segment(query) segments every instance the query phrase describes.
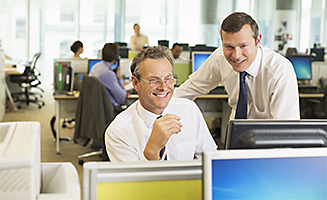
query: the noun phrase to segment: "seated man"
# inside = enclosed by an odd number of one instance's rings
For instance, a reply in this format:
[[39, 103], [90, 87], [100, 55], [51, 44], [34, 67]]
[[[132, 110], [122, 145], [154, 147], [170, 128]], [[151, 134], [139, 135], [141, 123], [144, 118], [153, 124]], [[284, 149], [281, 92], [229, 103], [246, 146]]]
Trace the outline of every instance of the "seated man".
[[106, 43], [102, 50], [102, 61], [94, 65], [89, 74], [89, 76], [93, 76], [98, 78], [100, 82], [104, 85], [108, 93], [117, 114], [118, 113], [125, 108], [125, 102], [127, 93], [124, 87], [124, 82], [121, 75], [120, 70], [120, 65], [115, 66], [116, 62], [118, 62], [119, 49], [118, 44], [114, 43]]
[[170, 49], [172, 55], [174, 59], [178, 59], [183, 49], [182, 46], [181, 47], [179, 43], [174, 43], [172, 47], [172, 49]]
[[[105, 137], [106, 149], [109, 157], [112, 162], [119, 161], [140, 161], [165, 159], [170, 160], [191, 160], [195, 157], [201, 160], [203, 151], [213, 151], [218, 148], [210, 133], [201, 112], [194, 102], [183, 98], [173, 98], [175, 80], [174, 77], [174, 67], [173, 62], [166, 47], [158, 46], [160, 47], [151, 47], [142, 50], [136, 55], [131, 64], [132, 82], [135, 89], [138, 93], [139, 99], [118, 115], [106, 130]], [[164, 152], [162, 156], [160, 152]]]

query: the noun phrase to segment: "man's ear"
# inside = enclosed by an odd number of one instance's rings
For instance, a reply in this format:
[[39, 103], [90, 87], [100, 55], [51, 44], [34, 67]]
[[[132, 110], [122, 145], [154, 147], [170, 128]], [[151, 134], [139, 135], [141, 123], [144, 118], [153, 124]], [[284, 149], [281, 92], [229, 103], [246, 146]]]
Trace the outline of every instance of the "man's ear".
[[261, 34], [258, 34], [258, 36], [256, 40], [256, 46], [259, 46], [261, 42], [262, 36]]
[[135, 76], [130, 77], [132, 78], [132, 83], [134, 88], [138, 93], [139, 91], [139, 82]]

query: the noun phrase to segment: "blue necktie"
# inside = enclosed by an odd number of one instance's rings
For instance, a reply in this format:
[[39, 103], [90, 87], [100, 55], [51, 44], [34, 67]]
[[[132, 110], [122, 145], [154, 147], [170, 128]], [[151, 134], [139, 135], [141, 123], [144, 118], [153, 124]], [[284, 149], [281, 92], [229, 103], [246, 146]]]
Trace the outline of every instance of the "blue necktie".
[[247, 91], [245, 82], [245, 78], [247, 73], [244, 71], [242, 72], [240, 72], [240, 84], [239, 97], [236, 111], [235, 118], [236, 119], [247, 119]]
[[[165, 150], [165, 146], [160, 150], [159, 157], [160, 155], [160, 160], [161, 160], [163, 155], [164, 155]], [[161, 114], [158, 118], [157, 116], [157, 119], [161, 118], [162, 116]], [[165, 160], [167, 160], [167, 154], [164, 159]]]

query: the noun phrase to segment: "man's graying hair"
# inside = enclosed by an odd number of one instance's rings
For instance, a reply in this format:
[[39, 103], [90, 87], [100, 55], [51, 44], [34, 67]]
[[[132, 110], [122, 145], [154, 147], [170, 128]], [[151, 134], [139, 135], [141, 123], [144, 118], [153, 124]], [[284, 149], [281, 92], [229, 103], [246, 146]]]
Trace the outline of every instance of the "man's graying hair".
[[241, 30], [244, 25], [247, 24], [252, 28], [253, 38], [255, 39], [256, 45], [257, 43], [257, 38], [259, 34], [259, 30], [258, 25], [253, 18], [249, 15], [245, 13], [241, 12], [236, 12], [231, 14], [226, 18], [224, 19], [221, 25], [220, 34], [222, 40], [222, 31], [229, 33], [235, 33]]
[[139, 80], [141, 76], [140, 71], [140, 63], [146, 59], [149, 58], [157, 60], [164, 59], [166, 58], [169, 62], [172, 67], [172, 71], [174, 75], [174, 67], [173, 60], [168, 51], [167, 47], [163, 46], [156, 46], [154, 47], [149, 47], [145, 49], [143, 49], [136, 55], [132, 61], [131, 67], [130, 68], [132, 75], [133, 75]]

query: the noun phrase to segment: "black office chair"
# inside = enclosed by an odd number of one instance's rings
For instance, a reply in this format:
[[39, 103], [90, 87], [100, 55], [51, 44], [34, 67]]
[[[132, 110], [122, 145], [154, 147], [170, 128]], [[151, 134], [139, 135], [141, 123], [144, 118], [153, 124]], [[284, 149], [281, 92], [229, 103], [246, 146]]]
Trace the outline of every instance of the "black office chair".
[[85, 147], [91, 140], [91, 148], [97, 150], [92, 152], [81, 155], [78, 156], [79, 164], [84, 164], [84, 158], [96, 155], [102, 155], [103, 146], [104, 142], [104, 129], [114, 118], [116, 114], [115, 113], [114, 107], [106, 90], [104, 86], [96, 77], [84, 76], [83, 79], [79, 97], [78, 102], [75, 118], [75, 123], [74, 142], [79, 144]]
[[[40, 52], [34, 55], [31, 62], [25, 63], [25, 69], [22, 75], [11, 75], [10, 77], [10, 81], [19, 84], [23, 91], [24, 92], [20, 92], [14, 93], [12, 94], [15, 100], [15, 102], [26, 103], [26, 105], [29, 105], [29, 103], [33, 103], [37, 104], [40, 109], [45, 103], [43, 102], [45, 101], [38, 100], [37, 94], [41, 99], [44, 96], [40, 93], [31, 92], [31, 88], [36, 88], [40, 89], [43, 94], [44, 90], [38, 86], [42, 83], [41, 82], [38, 78], [41, 74], [35, 70], [36, 64], [36, 63], [41, 54]], [[16, 107], [21, 108], [21, 104], [18, 104]], [[26, 97], [22, 99], [19, 98], [23, 95]]]
[[301, 117], [304, 118], [310, 118], [323, 119], [327, 119], [327, 78], [322, 77], [322, 78], [319, 79], [319, 90], [324, 93], [324, 97], [321, 99], [307, 99], [306, 102], [306, 108]]

